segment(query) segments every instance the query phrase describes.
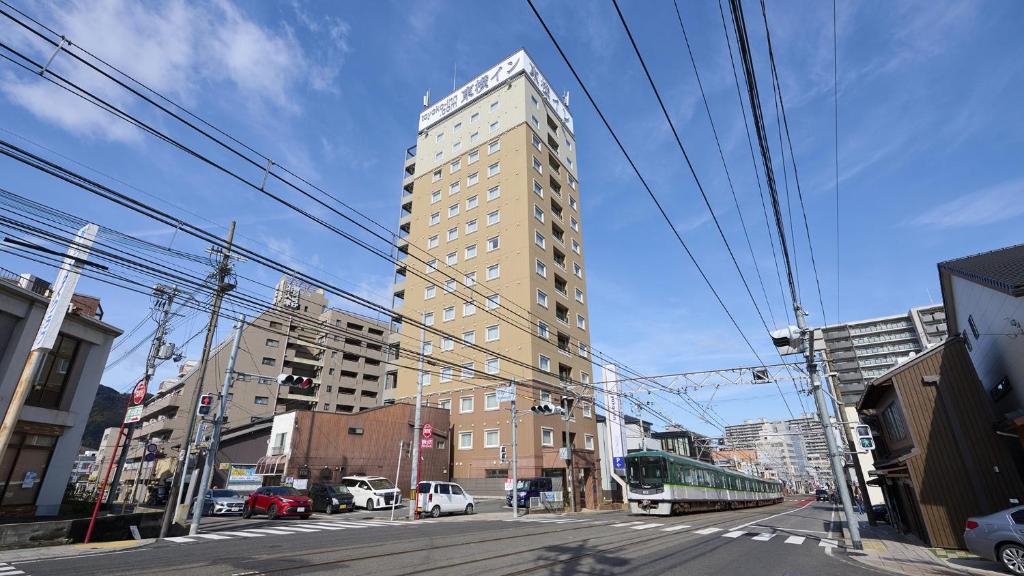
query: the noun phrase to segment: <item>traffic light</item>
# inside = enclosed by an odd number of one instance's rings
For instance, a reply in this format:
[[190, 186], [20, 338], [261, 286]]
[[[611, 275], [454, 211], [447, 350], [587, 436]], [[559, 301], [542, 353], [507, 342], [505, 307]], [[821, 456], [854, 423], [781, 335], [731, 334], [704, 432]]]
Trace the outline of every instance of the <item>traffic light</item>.
[[277, 378], [278, 384], [285, 385], [296, 386], [306, 390], [313, 385], [313, 380], [312, 378], [297, 376], [289, 374], [280, 374]]
[[507, 446], [505, 445], [501, 445], [499, 454], [501, 463], [504, 463], [508, 461], [507, 454]]
[[875, 444], [870, 427], [866, 425], [857, 425], [855, 429], [857, 441], [857, 448], [859, 452], [869, 452], [875, 449]]
[[211, 411], [213, 406], [213, 394], [205, 394], [200, 397], [198, 408], [198, 416], [204, 416], [208, 415]]
[[538, 404], [531, 407], [531, 411], [537, 414], [541, 415], [562, 414], [566, 414], [565, 404], [567, 399], [562, 399], [562, 405], [557, 406], [549, 402]]

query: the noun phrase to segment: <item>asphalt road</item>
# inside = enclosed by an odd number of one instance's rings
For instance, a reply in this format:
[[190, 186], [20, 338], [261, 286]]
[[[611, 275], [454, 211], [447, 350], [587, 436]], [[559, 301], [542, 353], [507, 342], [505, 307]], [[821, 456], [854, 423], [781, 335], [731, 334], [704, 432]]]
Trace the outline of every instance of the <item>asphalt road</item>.
[[845, 558], [832, 504], [793, 501], [758, 509], [664, 517], [640, 517], [618, 512], [555, 516], [537, 513], [514, 521], [508, 512], [449, 517], [413, 522], [362, 518], [363, 512], [326, 517], [322, 515], [306, 520], [234, 520], [210, 524], [201, 536], [172, 539], [116, 553], [14, 563], [16, 569], [34, 576], [63, 575], [156, 575], [186, 573], [190, 576], [220, 575], [365, 574], [396, 576], [416, 574], [509, 576], [523, 574], [559, 575], [564, 574], [610, 575], [719, 574], [854, 576], [877, 574]]

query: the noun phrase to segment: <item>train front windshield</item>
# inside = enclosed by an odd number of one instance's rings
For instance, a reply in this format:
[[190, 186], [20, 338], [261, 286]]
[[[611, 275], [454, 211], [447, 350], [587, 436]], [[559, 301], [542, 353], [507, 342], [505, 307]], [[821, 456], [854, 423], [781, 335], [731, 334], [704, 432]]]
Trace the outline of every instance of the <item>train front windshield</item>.
[[627, 481], [631, 487], [647, 489], [660, 488], [664, 485], [667, 475], [666, 459], [659, 457], [641, 456], [628, 459], [627, 470]]

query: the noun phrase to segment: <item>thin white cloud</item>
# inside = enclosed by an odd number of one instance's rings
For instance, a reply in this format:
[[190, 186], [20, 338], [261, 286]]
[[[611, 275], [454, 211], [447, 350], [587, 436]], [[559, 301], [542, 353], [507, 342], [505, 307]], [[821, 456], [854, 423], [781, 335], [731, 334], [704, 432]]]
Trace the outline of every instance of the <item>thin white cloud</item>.
[[[301, 90], [335, 91], [347, 48], [348, 25], [342, 20], [330, 17], [314, 20], [296, 8], [296, 19], [318, 52], [313, 59], [288, 25], [263, 26], [229, 0], [195, 3], [173, 0], [162, 3], [138, 3], [125, 0], [80, 0], [70, 3], [37, 5], [33, 14], [76, 43], [158, 91], [185, 104], [195, 104], [201, 97], [237, 101], [243, 109], [271, 110], [288, 115], [301, 114]], [[137, 131], [81, 99], [71, 96], [41, 79], [20, 73], [3, 75], [0, 93], [37, 117], [81, 136], [130, 143], [140, 140]], [[138, 114], [144, 109], [131, 94], [62, 53], [55, 59], [52, 69], [116, 105]], [[38, 60], [46, 61], [50, 48], [40, 40], [17, 32], [13, 23], [0, 24], [0, 32]]]
[[932, 208], [912, 220], [913, 225], [941, 228], [956, 228], [987, 225], [1011, 219], [1024, 214], [1024, 179], [1015, 179], [973, 192]]

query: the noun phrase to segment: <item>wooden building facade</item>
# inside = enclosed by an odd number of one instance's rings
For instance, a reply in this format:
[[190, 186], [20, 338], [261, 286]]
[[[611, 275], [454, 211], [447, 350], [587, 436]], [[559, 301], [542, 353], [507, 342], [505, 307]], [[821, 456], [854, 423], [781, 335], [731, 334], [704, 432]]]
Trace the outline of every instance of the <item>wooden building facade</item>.
[[976, 373], [961, 336], [954, 336], [890, 370], [869, 384], [857, 407], [863, 421], [872, 426], [876, 442], [874, 482], [882, 487], [893, 525], [902, 531], [913, 533], [932, 547], [964, 548], [963, 531], [966, 517], [989, 514], [1019, 503], [1024, 496], [1024, 487], [1011, 450], [1018, 449], [1013, 441], [996, 435], [994, 425], [998, 419]]

